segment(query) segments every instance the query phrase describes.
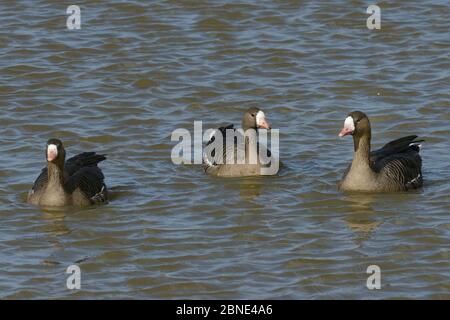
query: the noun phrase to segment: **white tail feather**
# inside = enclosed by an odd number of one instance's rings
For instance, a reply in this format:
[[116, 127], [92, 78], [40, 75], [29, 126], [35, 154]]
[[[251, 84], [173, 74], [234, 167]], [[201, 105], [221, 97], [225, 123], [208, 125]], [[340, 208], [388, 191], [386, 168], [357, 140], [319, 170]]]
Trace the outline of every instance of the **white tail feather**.
[[422, 143], [420, 142], [413, 142], [408, 145], [410, 146], [417, 146], [419, 149], [420, 151], [422, 148]]

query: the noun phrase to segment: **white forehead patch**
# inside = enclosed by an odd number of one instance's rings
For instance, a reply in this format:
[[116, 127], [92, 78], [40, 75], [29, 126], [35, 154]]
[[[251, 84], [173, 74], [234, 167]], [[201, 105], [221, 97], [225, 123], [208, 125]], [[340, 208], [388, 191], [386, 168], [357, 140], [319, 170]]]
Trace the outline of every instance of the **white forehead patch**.
[[54, 144], [49, 144], [47, 148], [48, 152], [53, 152], [57, 154], [58, 150], [57, 152], [57, 146]]
[[350, 116], [346, 118], [344, 124], [344, 128], [351, 131], [354, 131], [355, 129], [354, 121], [352, 117]]
[[265, 115], [263, 111], [258, 111], [256, 115], [256, 122], [257, 126], [259, 126], [263, 123], [265, 119]]

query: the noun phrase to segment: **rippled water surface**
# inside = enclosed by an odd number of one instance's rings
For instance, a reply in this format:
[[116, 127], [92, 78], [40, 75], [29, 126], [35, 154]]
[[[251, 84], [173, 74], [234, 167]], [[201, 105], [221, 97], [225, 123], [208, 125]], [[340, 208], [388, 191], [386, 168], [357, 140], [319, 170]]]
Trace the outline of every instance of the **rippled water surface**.
[[[5, 298], [246, 298], [305, 299], [450, 298], [450, 171], [449, 28], [450, 4], [446, 1], [379, 1], [382, 12], [382, 30], [369, 31], [366, 26], [368, 1], [135, 1], [131, 2], [75, 1], [81, 8], [82, 30], [66, 30], [66, 4], [54, 1], [8, 1], [0, 6], [0, 297]], [[239, 125], [243, 112], [252, 105], [263, 109], [274, 128], [280, 128], [280, 154], [285, 167], [277, 177], [222, 179], [207, 177], [198, 165], [175, 166], [171, 160], [171, 132], [177, 128], [193, 129], [193, 120], [202, 120], [204, 129], [230, 123]], [[341, 194], [335, 187], [352, 156], [352, 140], [336, 138], [348, 112], [357, 109], [367, 112], [372, 122], [374, 148], [403, 135], [416, 134], [426, 139], [423, 151], [425, 186], [421, 191], [401, 194]], [[101, 165], [112, 193], [110, 203], [100, 207], [46, 211], [25, 203], [27, 191], [45, 163], [44, 146], [48, 137], [62, 138], [69, 156], [91, 149], [109, 155]], [[77, 263], [82, 271], [82, 289], [73, 291], [66, 288], [66, 267]], [[382, 290], [368, 290], [366, 268], [374, 263], [382, 269]]]

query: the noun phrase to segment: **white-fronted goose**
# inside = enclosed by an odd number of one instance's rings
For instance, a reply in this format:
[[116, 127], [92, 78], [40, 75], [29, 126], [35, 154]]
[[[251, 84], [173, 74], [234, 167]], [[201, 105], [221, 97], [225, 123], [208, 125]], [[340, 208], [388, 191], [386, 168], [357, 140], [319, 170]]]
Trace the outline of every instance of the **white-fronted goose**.
[[94, 152], [85, 152], [77, 155], [65, 161], [65, 150], [61, 141], [57, 139], [50, 139], [47, 143], [46, 151], [47, 165], [38, 177], [28, 195], [28, 202], [34, 204], [42, 206], [85, 206], [97, 203], [102, 203], [107, 201], [107, 190], [104, 180], [104, 176], [97, 164], [107, 158], [103, 155], [99, 155]]
[[343, 178], [339, 184], [339, 188], [344, 191], [388, 192], [405, 191], [421, 187], [423, 183], [423, 179], [421, 171], [422, 161], [419, 153], [422, 140], [417, 140], [417, 135], [409, 136], [392, 141], [387, 144], [381, 149], [371, 152], [371, 127], [368, 117], [362, 112], [356, 111], [349, 114], [344, 123], [344, 127], [339, 134], [340, 137], [352, 135], [354, 143], [354, 156], [351, 164], [345, 173]]
[[[273, 158], [271, 152], [265, 146], [258, 144], [256, 134], [254, 140], [244, 133], [255, 132], [259, 129], [271, 129], [266, 119], [264, 112], [257, 108], [250, 108], [245, 113], [242, 120], [242, 130], [235, 129], [233, 125], [229, 125], [225, 127], [221, 127], [213, 131], [209, 140], [206, 145], [205, 151], [203, 155], [203, 167], [206, 173], [213, 176], [228, 177], [238, 177], [263, 175], [261, 169], [270, 167], [272, 163], [262, 164], [259, 151], [261, 147], [261, 153], [272, 161], [279, 161]], [[223, 153], [217, 152], [212, 145], [218, 136], [223, 137]], [[233, 150], [234, 158], [231, 163], [227, 161], [227, 154], [231, 154]], [[230, 136], [231, 143], [227, 143], [227, 135], [234, 134], [234, 138]], [[253, 144], [251, 141], [257, 141]], [[255, 158], [256, 161], [250, 160]], [[237, 143], [241, 141], [245, 143]]]

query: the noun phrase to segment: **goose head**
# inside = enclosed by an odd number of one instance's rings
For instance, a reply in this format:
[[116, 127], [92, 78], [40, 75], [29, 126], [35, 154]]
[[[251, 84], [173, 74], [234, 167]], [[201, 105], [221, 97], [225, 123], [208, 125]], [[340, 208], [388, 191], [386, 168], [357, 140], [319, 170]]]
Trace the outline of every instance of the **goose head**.
[[349, 114], [345, 120], [344, 126], [340, 132], [338, 137], [343, 137], [348, 135], [352, 135], [355, 138], [361, 137], [366, 135], [370, 136], [371, 131], [370, 122], [366, 114], [360, 111], [354, 111]]
[[65, 151], [64, 147], [62, 143], [59, 139], [50, 139], [47, 141], [46, 152], [46, 156], [47, 162], [50, 162], [59, 164], [64, 163], [65, 159]]
[[247, 110], [242, 120], [242, 127], [245, 131], [248, 129], [254, 129], [256, 130], [260, 128], [266, 129], [270, 129], [271, 128], [269, 124], [266, 120], [264, 112], [258, 108], [252, 107]]

